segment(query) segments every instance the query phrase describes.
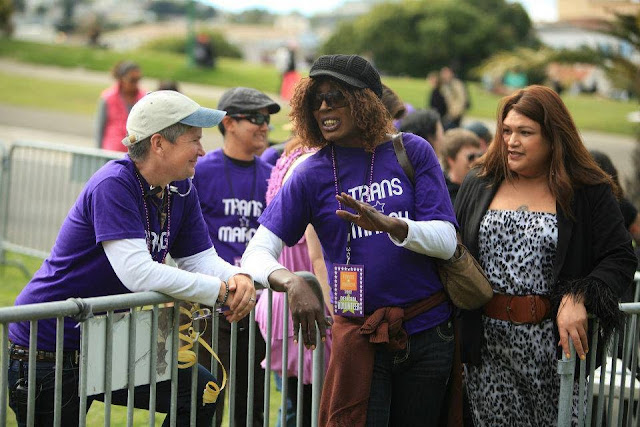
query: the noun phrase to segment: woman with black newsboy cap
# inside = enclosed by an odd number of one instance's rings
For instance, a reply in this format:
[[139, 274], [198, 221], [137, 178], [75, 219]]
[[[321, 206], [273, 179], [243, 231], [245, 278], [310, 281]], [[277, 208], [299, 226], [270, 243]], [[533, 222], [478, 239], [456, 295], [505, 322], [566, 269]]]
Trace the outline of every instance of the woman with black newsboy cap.
[[313, 225], [321, 241], [329, 274], [334, 312], [332, 355], [323, 391], [319, 424], [324, 426], [361, 425], [436, 425], [439, 417], [453, 358], [453, 331], [450, 321], [451, 309], [438, 276], [434, 258], [450, 259], [456, 247], [456, 222], [438, 160], [430, 144], [418, 136], [404, 134], [404, 146], [415, 171], [415, 184], [406, 176], [396, 157], [390, 135], [394, 130], [390, 116], [382, 102], [382, 84], [377, 70], [365, 59], [356, 55], [327, 55], [317, 59], [311, 68], [309, 78], [301, 80], [293, 97], [291, 114], [297, 135], [310, 147], [320, 150], [300, 164], [260, 218], [261, 225], [245, 252], [243, 264], [257, 280], [288, 293], [295, 329], [301, 328], [305, 344], [314, 348], [316, 322], [323, 337], [325, 327], [322, 306], [304, 280], [285, 269], [276, 261], [284, 244], [293, 245], [300, 239], [309, 223]]

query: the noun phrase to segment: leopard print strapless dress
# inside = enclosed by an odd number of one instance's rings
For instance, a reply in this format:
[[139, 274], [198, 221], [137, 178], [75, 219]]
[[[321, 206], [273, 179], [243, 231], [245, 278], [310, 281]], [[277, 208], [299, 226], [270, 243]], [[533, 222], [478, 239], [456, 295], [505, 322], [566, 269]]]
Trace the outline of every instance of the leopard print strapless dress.
[[[559, 391], [559, 381], [554, 333], [555, 324], [549, 319], [537, 325], [519, 325], [483, 316], [485, 342], [481, 350], [482, 366], [466, 366], [465, 371], [468, 394], [476, 427], [487, 426], [551, 426], [557, 424], [557, 406]], [[496, 293], [515, 295], [548, 294], [552, 285], [553, 269], [558, 234], [556, 214], [540, 212], [501, 210], [489, 210], [482, 219], [479, 232], [479, 259]]]

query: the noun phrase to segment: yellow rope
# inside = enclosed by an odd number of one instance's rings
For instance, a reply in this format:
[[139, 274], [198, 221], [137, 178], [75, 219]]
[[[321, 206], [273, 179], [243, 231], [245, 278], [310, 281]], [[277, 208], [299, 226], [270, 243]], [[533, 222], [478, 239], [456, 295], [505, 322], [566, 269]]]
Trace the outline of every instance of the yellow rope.
[[[197, 361], [197, 355], [192, 349], [196, 341], [200, 343], [215, 359], [221, 365], [223, 376], [222, 384], [221, 386], [210, 380], [206, 385], [203, 394], [203, 405], [207, 403], [215, 403], [220, 393], [225, 388], [227, 376], [225, 368], [217, 355], [209, 345], [201, 338], [202, 334], [195, 331], [192, 325], [194, 313], [204, 313], [207, 309], [200, 309], [198, 304], [193, 304], [191, 312], [182, 306], [180, 308], [181, 313], [189, 316], [189, 322], [179, 326], [179, 339], [187, 343], [180, 347], [178, 353], [178, 369], [185, 369], [194, 366]], [[183, 333], [183, 331], [188, 331], [188, 335]]]

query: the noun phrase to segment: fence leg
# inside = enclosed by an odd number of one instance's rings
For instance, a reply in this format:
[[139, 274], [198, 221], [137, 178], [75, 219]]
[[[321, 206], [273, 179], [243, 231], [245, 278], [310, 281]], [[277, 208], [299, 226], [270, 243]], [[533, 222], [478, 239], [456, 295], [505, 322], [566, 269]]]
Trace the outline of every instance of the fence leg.
[[570, 356], [569, 360], [563, 352], [562, 360], [558, 361], [558, 373], [560, 376], [560, 389], [558, 413], [558, 427], [567, 427], [571, 426], [572, 407], [573, 401], [574, 380], [576, 356], [572, 341], [569, 339], [570, 349]]

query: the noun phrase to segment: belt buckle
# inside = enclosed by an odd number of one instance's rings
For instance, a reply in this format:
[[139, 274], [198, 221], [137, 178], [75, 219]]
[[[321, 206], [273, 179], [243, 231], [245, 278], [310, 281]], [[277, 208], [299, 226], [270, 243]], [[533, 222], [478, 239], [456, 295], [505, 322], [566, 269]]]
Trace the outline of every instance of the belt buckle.
[[506, 307], [506, 311], [508, 320], [515, 325], [522, 325], [526, 323], [527, 322], [521, 322], [515, 321], [512, 317], [512, 310], [511, 305], [512, 301], [515, 296], [516, 295], [510, 295]]

